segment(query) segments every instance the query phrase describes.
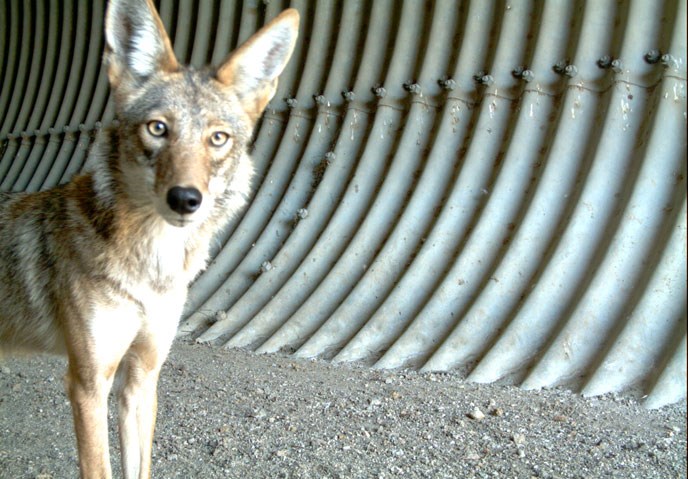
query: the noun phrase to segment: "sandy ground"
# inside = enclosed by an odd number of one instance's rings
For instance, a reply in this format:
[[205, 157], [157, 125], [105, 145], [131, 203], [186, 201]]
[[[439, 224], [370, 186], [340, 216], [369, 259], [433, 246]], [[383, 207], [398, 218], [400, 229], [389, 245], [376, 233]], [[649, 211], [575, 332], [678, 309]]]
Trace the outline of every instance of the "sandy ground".
[[[163, 370], [160, 384], [158, 420], [153, 457], [153, 476], [157, 478], [571, 478], [686, 478], [686, 402], [648, 412], [631, 399], [611, 396], [587, 400], [564, 390], [528, 392], [509, 386], [468, 384], [454, 374], [421, 374], [411, 371], [380, 371], [277, 356], [261, 356], [243, 351], [231, 351], [177, 342]], [[70, 409], [61, 384], [66, 361], [60, 357], [10, 359], [0, 365], [0, 478], [69, 478], [77, 476], [77, 461]], [[111, 412], [111, 448], [115, 477], [120, 477], [115, 412]]]

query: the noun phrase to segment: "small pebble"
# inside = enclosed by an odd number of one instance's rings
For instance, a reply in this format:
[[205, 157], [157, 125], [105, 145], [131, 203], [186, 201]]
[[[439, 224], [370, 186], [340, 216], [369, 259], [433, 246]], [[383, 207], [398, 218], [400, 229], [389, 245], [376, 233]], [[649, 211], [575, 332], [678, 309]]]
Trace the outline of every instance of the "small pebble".
[[477, 453], [473, 451], [468, 451], [465, 457], [466, 460], [471, 461], [477, 461], [481, 459], [481, 456]]
[[469, 413], [468, 412], [468, 417], [475, 420], [483, 420], [485, 417], [484, 413], [478, 408], [476, 407], [474, 410]]
[[283, 449], [284, 450], [279, 450], [275, 452], [275, 455], [278, 457], [283, 458], [287, 456], [288, 455], [288, 451]]
[[526, 438], [524, 434], [518, 433], [514, 433], [512, 437], [513, 442], [518, 446], [524, 445], [526, 441]]

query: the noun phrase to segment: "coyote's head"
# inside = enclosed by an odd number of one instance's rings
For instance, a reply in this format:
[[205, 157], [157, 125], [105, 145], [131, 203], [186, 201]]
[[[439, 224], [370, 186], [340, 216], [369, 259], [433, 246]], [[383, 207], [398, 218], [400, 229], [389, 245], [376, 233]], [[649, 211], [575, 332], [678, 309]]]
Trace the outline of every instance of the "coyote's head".
[[230, 55], [219, 67], [194, 68], [178, 64], [162, 23], [151, 0], [112, 0], [106, 16], [106, 39], [105, 58], [119, 122], [119, 170], [127, 196], [139, 207], [157, 213], [171, 225], [183, 226], [204, 220], [217, 208], [233, 208], [238, 198], [231, 198], [238, 193], [247, 194], [252, 168], [246, 151], [256, 122], [276, 91], [277, 79], [289, 60], [297, 38], [299, 17], [295, 9], [286, 10]]

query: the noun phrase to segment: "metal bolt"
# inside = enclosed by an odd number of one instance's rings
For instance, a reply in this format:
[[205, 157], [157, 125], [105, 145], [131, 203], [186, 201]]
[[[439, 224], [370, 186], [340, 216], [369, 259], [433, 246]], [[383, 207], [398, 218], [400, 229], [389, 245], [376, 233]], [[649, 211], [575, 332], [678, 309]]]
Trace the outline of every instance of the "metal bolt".
[[101, 129], [103, 125], [102, 126], [102, 122], [98, 121], [96, 121], [94, 125], [96, 129]]
[[305, 208], [300, 208], [297, 212], [296, 214], [297, 218], [302, 220], [307, 218], [308, 216], [308, 210]]
[[651, 64], [655, 64], [659, 62], [662, 56], [662, 54], [660, 50], [656, 49], [652, 49], [647, 52], [644, 57], [646, 62]]
[[410, 93], [417, 95], [421, 93], [421, 88], [419, 84], [414, 82], [409, 81], [403, 84], [403, 88]]
[[455, 80], [451, 78], [443, 77], [438, 80], [438, 83], [441, 88], [445, 90], [450, 91], [454, 90], [456, 87], [456, 82]]
[[610, 68], [612, 60], [612, 56], [606, 55], [597, 60], [597, 65], [601, 68], [606, 69]]
[[557, 73], [571, 78], [575, 77], [577, 74], [577, 69], [573, 64], [569, 64], [567, 60], [562, 60], [553, 66], [553, 70]]
[[600, 68], [607, 69], [612, 69], [616, 73], [621, 73], [623, 70], [623, 62], [619, 59], [615, 59], [608, 55], [606, 55], [598, 59], [597, 64]]
[[331, 163], [332, 162], [335, 160], [336, 156], [336, 155], [333, 151], [329, 151], [323, 156], [325, 156], [325, 160], [326, 160]]
[[662, 55], [660, 60], [663, 66], [667, 68], [677, 69], [678, 67], [678, 61], [673, 55], [666, 53]]
[[386, 91], [384, 87], [380, 86], [376, 86], [372, 88], [372, 91], [376, 97], [380, 98], [384, 98], [386, 95]]
[[319, 105], [323, 106], [327, 104], [327, 101], [324, 95], [320, 94], [321, 95], [314, 95], [313, 97], [316, 103]]
[[482, 71], [478, 73], [473, 77], [475, 81], [479, 84], [487, 86], [493, 84], [494, 82], [494, 78], [490, 75], [487, 73], [483, 71]]
[[343, 91], [342, 94], [343, 98], [348, 102], [353, 102], [355, 99], [355, 95], [353, 91]]
[[512, 75], [516, 78], [522, 79], [526, 82], [530, 82], [534, 80], [534, 73], [530, 70], [523, 66], [520, 66], [512, 71]]
[[273, 264], [272, 266], [271, 262], [266, 260], [266, 261], [263, 262], [261, 266], [261, 272], [264, 273], [265, 273], [273, 269]]
[[535, 76], [532, 70], [527, 69], [523, 71], [521, 76], [524, 81], [527, 82], [531, 82], [534, 80]]
[[296, 98], [291, 97], [289, 98], [285, 98], [285, 101], [287, 105], [290, 109], [296, 108], [298, 102], [296, 99]]
[[53, 127], [49, 127], [48, 129], [48, 133], [51, 135], [54, 135], [59, 133], [59, 131], [58, 129]]
[[17, 135], [14, 133], [9, 133], [8, 132], [7, 137], [9, 140], [13, 140], [17, 139]]
[[619, 59], [613, 59], [611, 63], [611, 69], [616, 73], [621, 73], [623, 70], [623, 62]]

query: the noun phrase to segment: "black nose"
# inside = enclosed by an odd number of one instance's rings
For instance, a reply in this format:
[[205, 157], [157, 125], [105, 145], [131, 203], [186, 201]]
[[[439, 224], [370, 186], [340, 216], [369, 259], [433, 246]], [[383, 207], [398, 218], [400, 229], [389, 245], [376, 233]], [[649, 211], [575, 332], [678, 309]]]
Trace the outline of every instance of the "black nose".
[[191, 187], [185, 187], [175, 186], [170, 189], [167, 194], [167, 202], [170, 208], [174, 211], [181, 214], [189, 214], [195, 212], [200, 207], [202, 200], [202, 194], [198, 189]]

